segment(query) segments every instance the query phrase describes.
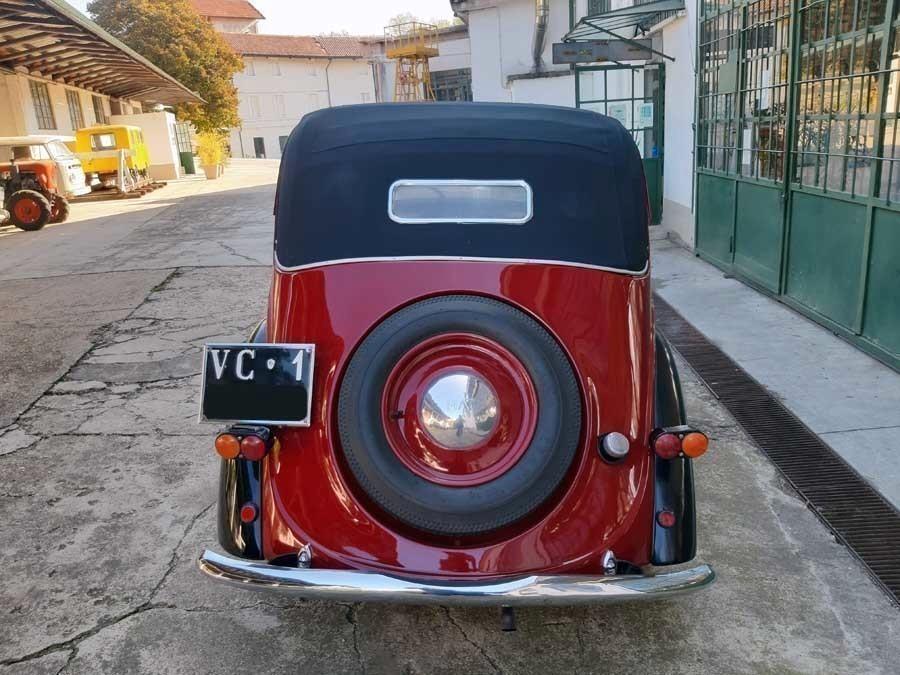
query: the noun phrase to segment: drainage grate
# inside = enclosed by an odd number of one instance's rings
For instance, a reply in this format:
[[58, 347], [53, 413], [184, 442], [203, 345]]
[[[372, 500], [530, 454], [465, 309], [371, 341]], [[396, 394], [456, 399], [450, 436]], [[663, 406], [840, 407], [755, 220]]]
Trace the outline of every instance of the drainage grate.
[[742, 369], [656, 294], [654, 300], [657, 327], [734, 417], [748, 434], [807, 502], [810, 507], [867, 568], [875, 580], [900, 604], [900, 513], [866, 482], [825, 443]]

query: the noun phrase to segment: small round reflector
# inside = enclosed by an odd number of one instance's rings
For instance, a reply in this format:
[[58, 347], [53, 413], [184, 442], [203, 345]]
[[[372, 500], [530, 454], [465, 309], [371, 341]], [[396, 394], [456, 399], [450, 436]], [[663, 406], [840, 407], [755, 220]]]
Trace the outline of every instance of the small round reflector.
[[687, 457], [696, 458], [704, 454], [708, 448], [708, 439], [705, 434], [698, 432], [690, 432], [682, 440], [682, 450]]
[[257, 461], [262, 459], [265, 455], [267, 451], [266, 443], [259, 436], [249, 435], [243, 438], [240, 444], [241, 453], [244, 458], [251, 461]]
[[670, 528], [675, 525], [676, 521], [676, 516], [672, 511], [668, 510], [662, 510], [657, 513], [656, 519], [659, 525], [665, 528]]
[[240, 514], [241, 521], [244, 523], [250, 523], [256, 520], [258, 513], [258, 508], [254, 503], [248, 502], [241, 507]]
[[630, 447], [630, 443], [627, 437], [618, 432], [612, 432], [607, 434], [603, 437], [601, 445], [604, 455], [613, 460], [619, 460], [623, 458], [628, 454]]
[[219, 455], [225, 459], [234, 459], [240, 454], [241, 448], [240, 442], [235, 435], [224, 433], [217, 436], [214, 443], [215, 450]]
[[662, 459], [673, 459], [678, 456], [681, 451], [681, 440], [675, 433], [663, 433], [656, 438], [653, 443], [654, 452]]

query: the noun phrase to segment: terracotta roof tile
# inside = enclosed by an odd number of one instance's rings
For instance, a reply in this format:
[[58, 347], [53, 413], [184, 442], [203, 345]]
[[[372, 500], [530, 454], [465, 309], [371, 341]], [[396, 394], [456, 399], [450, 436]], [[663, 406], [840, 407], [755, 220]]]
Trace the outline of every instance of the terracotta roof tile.
[[275, 56], [309, 58], [364, 58], [370, 55], [370, 48], [358, 38], [346, 36], [326, 37], [272, 35], [244, 33], [240, 34], [222, 33], [221, 35], [235, 51], [242, 55], [255, 56]]
[[235, 51], [243, 55], [326, 58], [328, 55], [315, 37], [251, 34], [237, 34], [223, 33], [222, 36]]
[[247, 0], [191, 0], [191, 3], [200, 15], [206, 17], [253, 19], [262, 19], [266, 18]]
[[368, 57], [371, 53], [369, 46], [363, 43], [360, 38], [348, 36], [320, 36], [318, 40], [329, 56], [338, 57]]

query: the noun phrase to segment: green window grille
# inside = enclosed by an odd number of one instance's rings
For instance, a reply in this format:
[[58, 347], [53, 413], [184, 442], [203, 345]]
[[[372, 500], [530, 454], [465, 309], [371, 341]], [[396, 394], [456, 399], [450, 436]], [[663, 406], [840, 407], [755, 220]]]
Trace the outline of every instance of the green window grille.
[[[793, 17], [790, 0], [704, 0], [699, 32], [699, 67], [697, 113], [697, 165], [699, 170], [768, 181], [782, 181], [787, 176], [794, 186], [865, 199], [874, 197], [891, 203], [900, 200], [900, 150], [896, 143], [900, 118], [900, 44], [897, 32], [898, 21], [885, 13], [900, 4], [889, 0], [800, 0]], [[790, 95], [795, 99], [790, 117]]]
[[84, 127], [84, 119], [79, 92], [67, 88], [66, 93], [70, 122], [73, 130], [77, 130]]
[[696, 247], [704, 258], [784, 299], [787, 303], [900, 371], [900, 323], [894, 299], [900, 266], [896, 253], [900, 239], [900, 33], [900, 0], [700, 0], [696, 126]]
[[610, 11], [611, 7], [611, 0], [589, 0], [588, 5], [588, 15], [594, 15]]
[[[820, 188], [826, 192], [842, 192], [865, 197], [874, 194], [874, 173], [883, 167], [883, 154], [878, 148], [878, 138], [882, 120], [887, 122], [886, 132], [893, 133], [896, 100], [888, 102], [888, 114], [883, 114], [884, 72], [896, 60], [888, 57], [889, 23], [886, 17], [884, 0], [803, 0], [798, 13], [800, 39], [797, 81], [797, 139], [795, 149], [793, 181], [799, 185]], [[893, 161], [888, 161], [888, 188]]]
[[94, 95], [92, 97], [92, 101], [94, 116], [97, 124], [106, 124], [108, 120], [103, 103], [103, 101], [101, 97]]
[[38, 128], [44, 130], [51, 130], [56, 129], [56, 124], [48, 88], [46, 83], [30, 80], [30, 87]]
[[729, 8], [701, 22], [698, 44], [700, 56], [700, 68], [698, 82], [698, 114], [697, 145], [698, 167], [728, 173], [735, 173], [737, 164], [737, 127], [736, 104], [738, 85], [738, 59], [740, 39], [740, 23], [742, 8]]

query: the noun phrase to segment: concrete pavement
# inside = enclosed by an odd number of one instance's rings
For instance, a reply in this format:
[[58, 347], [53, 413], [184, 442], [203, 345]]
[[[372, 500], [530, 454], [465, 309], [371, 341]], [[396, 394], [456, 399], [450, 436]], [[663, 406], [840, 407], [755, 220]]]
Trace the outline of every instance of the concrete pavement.
[[[30, 278], [16, 277], [14, 257], [4, 249], [18, 234], [0, 238], [0, 279], [18, 278], [0, 296], [4, 316], [14, 318], [32, 304], [79, 320], [95, 307], [97, 318], [79, 340], [62, 343], [54, 368], [44, 367], [38, 349], [32, 399], [9, 405], [0, 429], [0, 673], [893, 673], [900, 661], [900, 614], [848, 553], [832, 538], [686, 367], [681, 366], [691, 422], [711, 433], [713, 450], [697, 464], [700, 547], [698, 558], [714, 564], [720, 580], [706, 592], [659, 604], [519, 611], [519, 632], [500, 632], [498, 612], [291, 601], [222, 587], [199, 577], [194, 561], [202, 547], [214, 544], [217, 461], [212, 451], [213, 426], [196, 424], [200, 349], [204, 341], [241, 339], [264, 312], [269, 270], [275, 166], [237, 162], [220, 184], [171, 186], [155, 194], [156, 207], [122, 205], [123, 215], [101, 214], [76, 223], [81, 236], [56, 235], [52, 230], [14, 244], [31, 264]], [[0, 323], [4, 370], [34, 340], [49, 340], [58, 329], [37, 315], [27, 332]], [[49, 233], [62, 253], [39, 239]], [[251, 175], [262, 182], [249, 188], [244, 184]], [[101, 232], [114, 232], [105, 248]]]

